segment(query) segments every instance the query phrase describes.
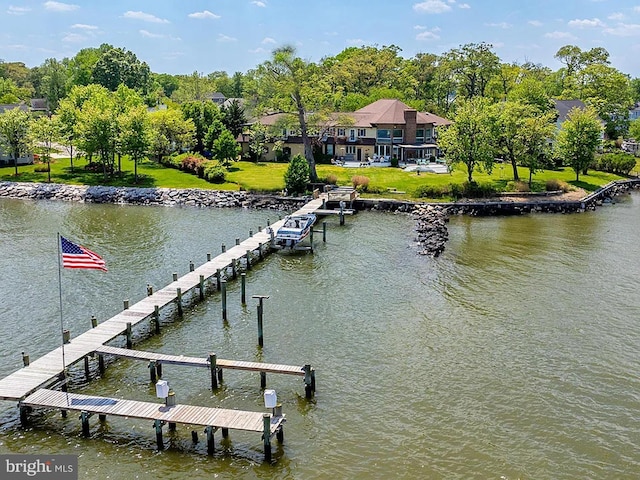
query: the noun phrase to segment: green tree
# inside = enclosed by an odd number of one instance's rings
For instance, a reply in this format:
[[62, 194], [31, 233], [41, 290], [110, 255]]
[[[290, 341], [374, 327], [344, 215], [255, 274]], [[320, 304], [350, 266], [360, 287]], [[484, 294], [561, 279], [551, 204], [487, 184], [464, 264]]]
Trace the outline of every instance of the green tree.
[[287, 169], [284, 175], [285, 187], [288, 193], [293, 195], [300, 194], [305, 192], [310, 179], [308, 163], [304, 157], [300, 155], [295, 155], [291, 160]]
[[194, 145], [195, 127], [193, 121], [189, 119], [185, 120], [180, 110], [176, 109], [168, 109], [150, 113], [151, 127], [151, 141], [150, 150], [156, 157], [158, 161], [162, 161], [162, 157], [178, 151], [190, 149]]
[[238, 99], [234, 99], [226, 106], [221, 106], [222, 121], [227, 129], [236, 137], [241, 133], [247, 121], [243, 107]]
[[629, 133], [630, 137], [637, 141], [640, 141], [640, 119], [637, 119], [630, 122], [629, 131]]
[[30, 133], [33, 145], [37, 145], [36, 150], [37, 151], [43, 154], [47, 163], [48, 181], [51, 182], [51, 169], [50, 165], [51, 159], [51, 153], [53, 149], [53, 143], [59, 136], [59, 125], [57, 119], [49, 116], [42, 116], [31, 121], [30, 129]]
[[134, 53], [121, 48], [115, 48], [113, 47], [103, 52], [93, 69], [92, 74], [93, 81], [112, 91], [116, 90], [121, 83], [128, 87], [137, 91], [142, 95], [146, 95], [151, 85], [151, 74], [149, 66], [144, 62], [140, 62]]
[[0, 114], [0, 146], [13, 156], [15, 171], [15, 175], [18, 176], [18, 159], [23, 155], [29, 152], [31, 145], [29, 130], [29, 114], [19, 108], [15, 108], [7, 111]]
[[523, 148], [522, 153], [521, 164], [529, 169], [529, 185], [531, 188], [532, 182], [532, 176], [541, 168], [541, 161], [549, 152], [549, 141], [555, 136], [555, 125], [553, 122], [555, 116], [553, 112], [532, 116], [524, 119], [522, 133], [521, 131]]
[[297, 117], [304, 150], [304, 155], [309, 165], [309, 175], [313, 182], [317, 179], [316, 168], [311, 139], [309, 133], [308, 112], [313, 111], [317, 112], [332, 105], [331, 98], [327, 95], [328, 89], [323, 76], [316, 65], [305, 61], [297, 56], [294, 48], [290, 46], [284, 46], [273, 51], [271, 60], [265, 62], [258, 67], [256, 76], [260, 91], [260, 97], [265, 107], [293, 114]]
[[579, 176], [581, 172], [586, 174], [587, 169], [593, 160], [595, 153], [601, 142], [602, 128], [595, 110], [591, 106], [584, 109], [574, 108], [569, 112], [566, 119], [562, 124], [556, 138], [555, 149], [556, 156], [563, 159], [573, 168], [576, 173], [576, 181], [579, 181]]
[[114, 171], [114, 157], [118, 132], [117, 123], [117, 115], [115, 111], [115, 104], [112, 94], [102, 87], [96, 94], [83, 103], [78, 115], [78, 143], [81, 149], [91, 157], [97, 154], [102, 165], [105, 179]]
[[473, 173], [476, 168], [483, 169], [490, 173], [493, 167], [494, 157], [492, 121], [488, 101], [481, 98], [460, 101], [453, 120], [453, 124], [439, 134], [439, 146], [445, 153], [447, 163], [451, 166], [457, 163], [464, 163], [467, 169], [469, 182], [473, 181]]
[[498, 57], [492, 50], [493, 46], [484, 42], [478, 44], [471, 43], [463, 45], [459, 48], [450, 50], [443, 55], [443, 60], [452, 70], [455, 74], [457, 79], [458, 89], [457, 94], [467, 99], [479, 96], [484, 98], [487, 86], [493, 77], [499, 73], [500, 69], [500, 62]]
[[67, 94], [67, 86], [68, 82], [67, 75], [67, 68], [60, 62], [54, 58], [48, 58], [39, 69], [41, 76], [41, 82], [38, 95], [47, 99], [50, 111], [55, 111], [59, 103]]
[[211, 125], [217, 120], [222, 121], [223, 117], [217, 105], [210, 101], [191, 101], [181, 105], [182, 112], [185, 119], [190, 119], [195, 126], [195, 150], [199, 153], [203, 153], [205, 144], [205, 137]]
[[226, 128], [214, 142], [212, 152], [214, 157], [219, 161], [221, 165], [227, 168], [230, 166], [233, 161], [237, 161], [240, 152], [240, 148], [235, 138]]
[[266, 145], [268, 142], [268, 135], [267, 128], [259, 122], [256, 122], [250, 126], [249, 141], [249, 152], [252, 158], [257, 162], [261, 161], [266, 149]]
[[138, 180], [138, 174], [137, 169], [139, 161], [144, 158], [151, 144], [150, 129], [150, 119], [144, 106], [138, 105], [122, 113], [120, 120], [120, 137], [119, 142], [121, 146], [122, 153], [129, 156], [134, 162], [134, 177], [136, 184]]

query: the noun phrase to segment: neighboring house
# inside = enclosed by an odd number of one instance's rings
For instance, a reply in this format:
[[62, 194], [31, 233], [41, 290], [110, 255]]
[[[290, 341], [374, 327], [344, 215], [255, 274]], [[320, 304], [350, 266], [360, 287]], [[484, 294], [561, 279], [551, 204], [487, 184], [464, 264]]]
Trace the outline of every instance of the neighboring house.
[[[13, 109], [18, 108], [23, 111], [28, 112], [29, 108], [23, 103], [18, 104], [0, 104], [0, 114]], [[0, 149], [0, 165], [13, 165], [13, 157], [9, 154]], [[18, 158], [17, 164], [19, 165], [33, 164], [33, 154], [29, 154]]]
[[[438, 127], [450, 125], [451, 121], [426, 112], [419, 112], [398, 100], [382, 99], [351, 113], [334, 113], [329, 126], [325, 128], [321, 138], [315, 138], [315, 143], [320, 145], [322, 153], [338, 159], [350, 161], [363, 162], [373, 158], [383, 158], [388, 159], [395, 157], [400, 161], [408, 162], [424, 159], [437, 158], [439, 153], [436, 141]], [[285, 129], [282, 133], [285, 151], [291, 155], [303, 154], [302, 139], [298, 131]], [[256, 120], [266, 126], [275, 126], [285, 114], [279, 113], [264, 116]], [[268, 161], [274, 159], [273, 145], [269, 144], [265, 157]], [[240, 139], [244, 152], [248, 151], [248, 143], [245, 136]], [[349, 122], [338, 120], [341, 118], [349, 118]]]
[[211, 93], [205, 94], [205, 99], [209, 100], [216, 104], [216, 105], [220, 106], [224, 103], [226, 99], [225, 95], [219, 92], [213, 92], [215, 93]]
[[633, 121], [638, 119], [639, 117], [640, 119], [640, 104], [636, 104], [633, 108], [629, 110], [629, 121]]
[[[567, 118], [570, 111], [574, 108], [585, 109], [587, 104], [579, 100], [553, 100], [556, 111], [556, 133], [560, 130], [561, 126]], [[603, 128], [601, 135], [601, 140], [604, 140], [604, 130], [605, 122], [600, 119], [600, 122]], [[553, 146], [554, 140], [549, 140], [549, 146]]]
[[30, 100], [30, 112], [41, 112], [49, 115], [49, 104], [47, 98], [36, 98]]

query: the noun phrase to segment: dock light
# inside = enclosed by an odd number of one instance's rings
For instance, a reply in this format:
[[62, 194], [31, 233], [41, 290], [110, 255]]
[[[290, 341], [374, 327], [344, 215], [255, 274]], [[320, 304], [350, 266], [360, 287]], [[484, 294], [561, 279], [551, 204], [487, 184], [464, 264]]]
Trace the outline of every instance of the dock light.
[[165, 380], [159, 380], [156, 384], [156, 394], [158, 398], [162, 398], [165, 399], [168, 397], [169, 393], [169, 385], [167, 381]]
[[272, 389], [265, 389], [264, 392], [264, 398], [265, 408], [270, 408], [272, 409], [276, 407], [277, 403], [277, 398], [276, 391]]

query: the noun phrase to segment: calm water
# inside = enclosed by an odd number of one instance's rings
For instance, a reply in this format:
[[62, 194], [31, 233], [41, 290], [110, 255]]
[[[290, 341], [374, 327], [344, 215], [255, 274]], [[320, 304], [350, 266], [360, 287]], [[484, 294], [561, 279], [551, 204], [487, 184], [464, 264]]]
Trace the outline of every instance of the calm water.
[[[640, 383], [639, 352], [640, 196], [628, 196], [595, 212], [573, 215], [541, 215], [507, 218], [453, 218], [446, 253], [436, 260], [416, 256], [411, 246], [413, 221], [407, 216], [363, 213], [348, 219], [345, 228], [330, 220], [328, 244], [320, 246], [314, 255], [273, 255], [247, 275], [247, 295], [265, 294], [265, 349], [258, 350], [254, 300], [244, 309], [239, 302], [239, 283], [229, 285], [229, 323], [223, 323], [217, 293], [137, 348], [201, 357], [214, 350], [219, 357], [315, 366], [318, 392], [314, 401], [307, 402], [299, 378], [268, 375], [268, 388], [275, 388], [287, 417], [284, 446], [274, 448], [275, 464], [263, 464], [260, 435], [231, 432], [230, 442], [220, 444], [218, 433], [216, 456], [207, 458], [205, 442], [193, 445], [188, 427], [165, 435], [166, 451], [156, 452], [152, 422], [111, 418], [103, 425], [91, 419], [92, 438], [83, 438], [76, 414], [63, 419], [53, 411], [35, 416], [32, 428], [21, 430], [13, 402], [0, 402], [0, 453], [78, 453], [81, 478], [139, 479], [262, 478], [476, 478], [480, 479], [637, 478], [640, 474]], [[172, 272], [186, 273], [190, 259], [197, 264], [262, 224], [273, 212], [37, 203], [1, 199], [0, 204], [0, 276], [4, 290], [0, 302], [0, 375], [19, 369], [24, 349], [35, 359], [59, 345], [59, 324], [56, 231], [79, 241], [106, 257], [110, 272], [63, 271], [64, 323], [75, 334], [89, 329], [91, 314], [103, 320], [118, 312], [124, 299], [141, 300], [148, 282], [158, 288], [170, 282]], [[227, 371], [223, 388], [212, 394], [207, 371], [165, 366], [165, 375], [182, 403], [264, 411], [258, 374]], [[80, 374], [72, 390], [155, 402], [145, 363], [120, 361], [110, 366], [104, 378], [84, 385]]]

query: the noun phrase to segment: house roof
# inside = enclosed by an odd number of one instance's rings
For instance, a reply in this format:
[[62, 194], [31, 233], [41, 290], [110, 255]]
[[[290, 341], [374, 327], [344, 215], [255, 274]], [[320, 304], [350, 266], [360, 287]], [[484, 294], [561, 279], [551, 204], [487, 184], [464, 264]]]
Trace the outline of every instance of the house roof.
[[584, 109], [586, 107], [585, 103], [579, 100], [553, 100], [556, 109], [558, 113], [558, 117], [557, 122], [561, 123], [565, 121], [569, 112], [574, 108]]
[[31, 110], [36, 111], [48, 111], [48, 100], [45, 98], [33, 98], [30, 102], [31, 106]]
[[[353, 112], [353, 116], [357, 126], [372, 126], [384, 124], [406, 125], [405, 112], [414, 110], [403, 102], [395, 99], [381, 99]], [[416, 124], [426, 124], [433, 123], [435, 126], [452, 124], [449, 120], [427, 112], [416, 112]]]
[[19, 103], [21, 104], [0, 104], [0, 113], [4, 113], [4, 112], [18, 108], [23, 111], [28, 111], [28, 107], [23, 103]]

